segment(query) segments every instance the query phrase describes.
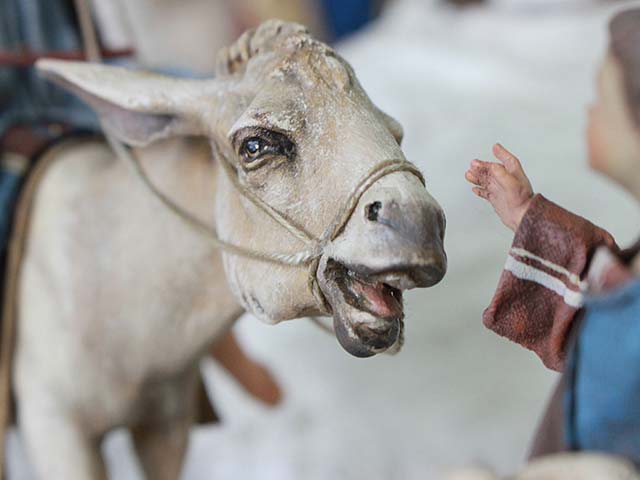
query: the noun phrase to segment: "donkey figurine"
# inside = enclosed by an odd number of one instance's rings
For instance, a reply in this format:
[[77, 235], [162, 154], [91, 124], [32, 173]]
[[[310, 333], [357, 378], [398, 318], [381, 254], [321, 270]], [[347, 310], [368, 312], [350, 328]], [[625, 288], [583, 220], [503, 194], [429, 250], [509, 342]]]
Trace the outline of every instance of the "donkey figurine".
[[107, 478], [98, 445], [105, 434], [116, 427], [129, 427], [146, 476], [154, 480], [178, 478], [192, 422], [199, 361], [209, 346], [245, 310], [270, 323], [312, 315], [332, 315], [338, 340], [349, 353], [362, 357], [380, 353], [400, 343], [403, 317], [402, 290], [436, 284], [447, 270], [443, 244], [445, 221], [441, 208], [425, 189], [419, 172], [406, 161], [400, 148], [402, 130], [398, 123], [375, 107], [362, 89], [349, 65], [326, 45], [312, 38], [301, 25], [269, 20], [221, 52], [216, 79], [186, 80], [95, 64], [44, 60], [37, 67], [50, 79], [76, 93], [96, 110], [110, 133], [129, 145], [157, 188], [203, 222], [214, 227], [221, 240], [249, 252], [287, 252], [298, 262], [270, 262], [229, 250], [217, 250], [198, 232], [188, 227], [148, 191], [102, 140], [74, 139], [55, 146], [44, 155], [55, 159], [44, 175], [33, 204], [28, 243], [22, 265], [18, 300], [19, 328], [15, 354], [14, 387], [18, 408], [18, 427], [39, 476], [48, 480], [82, 480]]

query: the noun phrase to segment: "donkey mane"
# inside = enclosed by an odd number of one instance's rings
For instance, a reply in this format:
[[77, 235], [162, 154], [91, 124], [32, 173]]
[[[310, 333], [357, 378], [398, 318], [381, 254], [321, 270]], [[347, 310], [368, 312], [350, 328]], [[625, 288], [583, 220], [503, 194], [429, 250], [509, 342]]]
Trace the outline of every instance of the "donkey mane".
[[319, 76], [328, 83], [343, 87], [350, 85], [352, 75], [351, 71], [332, 48], [311, 36], [307, 28], [299, 24], [277, 20], [269, 20], [255, 29], [248, 30], [235, 42], [229, 46], [222, 48], [218, 54], [216, 73], [217, 77], [227, 77], [232, 75], [245, 73], [249, 61], [258, 55], [278, 52], [282, 54], [282, 62], [276, 67], [275, 72], [285, 75], [294, 71], [299, 72], [301, 67], [300, 63], [293, 60], [301, 55], [308, 57], [306, 63], [315, 74]]

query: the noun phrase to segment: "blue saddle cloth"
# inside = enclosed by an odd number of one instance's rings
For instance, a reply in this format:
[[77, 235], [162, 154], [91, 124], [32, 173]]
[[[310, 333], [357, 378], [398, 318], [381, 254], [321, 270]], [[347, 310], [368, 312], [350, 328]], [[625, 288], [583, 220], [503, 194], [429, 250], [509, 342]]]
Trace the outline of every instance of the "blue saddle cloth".
[[565, 394], [565, 423], [568, 446], [574, 450], [598, 451], [623, 456], [640, 466], [640, 278], [604, 296], [588, 298], [585, 307], [585, 315], [567, 366], [567, 386]]
[[[25, 125], [41, 130], [42, 135], [47, 136], [46, 124], [51, 123], [60, 123], [75, 130], [99, 132], [98, 120], [92, 110], [75, 97], [39, 76], [34, 67], [0, 66], [0, 140], [11, 126]], [[68, 0], [0, 0], [0, 50], [16, 53], [22, 51], [41, 53], [56, 51], [80, 51], [82, 47], [72, 3]], [[0, 258], [4, 258], [12, 223], [14, 208], [23, 182], [34, 163], [31, 158], [26, 169], [15, 169], [15, 162], [7, 161], [7, 157], [0, 142], [0, 193]], [[56, 136], [51, 134], [51, 140], [55, 142]]]
[[[0, 138], [10, 126], [17, 124], [31, 124], [44, 121], [59, 122], [78, 128], [98, 130], [98, 123], [95, 114], [77, 98], [39, 76], [33, 67], [24, 67], [2, 66], [0, 70]], [[18, 52], [25, 50], [40, 53], [55, 51], [80, 51], [82, 47], [71, 2], [67, 0], [0, 0], [0, 50]]]

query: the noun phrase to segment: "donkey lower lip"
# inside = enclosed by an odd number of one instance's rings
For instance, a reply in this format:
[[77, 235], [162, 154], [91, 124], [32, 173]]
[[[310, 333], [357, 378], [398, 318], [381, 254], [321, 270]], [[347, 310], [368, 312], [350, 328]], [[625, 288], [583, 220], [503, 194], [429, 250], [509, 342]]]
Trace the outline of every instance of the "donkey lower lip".
[[334, 327], [338, 341], [348, 353], [358, 357], [367, 357], [383, 352], [396, 343], [399, 338], [403, 316], [402, 291], [383, 282], [365, 277], [336, 260], [328, 259], [319, 271], [320, 285], [331, 307], [334, 318]]

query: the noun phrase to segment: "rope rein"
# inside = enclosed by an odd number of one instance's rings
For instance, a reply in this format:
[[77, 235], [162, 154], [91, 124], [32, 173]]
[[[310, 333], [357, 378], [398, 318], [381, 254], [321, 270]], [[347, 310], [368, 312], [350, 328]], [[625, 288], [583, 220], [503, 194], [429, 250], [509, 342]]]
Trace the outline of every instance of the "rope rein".
[[306, 266], [308, 270], [308, 286], [319, 304], [326, 313], [330, 313], [330, 308], [318, 284], [317, 277], [317, 269], [325, 247], [339, 235], [351, 217], [361, 198], [368, 189], [383, 177], [396, 172], [406, 171], [415, 175], [424, 184], [424, 178], [415, 166], [404, 160], [387, 160], [375, 166], [350, 192], [345, 203], [320, 237], [316, 239], [295, 224], [284, 214], [273, 208], [240, 183], [237, 173], [226, 156], [217, 148], [215, 153], [228, 177], [238, 192], [277, 223], [304, 243], [307, 247], [295, 253], [261, 252], [222, 240], [214, 228], [199, 219], [176, 203], [154, 185], [144, 170], [139, 160], [130, 150], [105, 129], [107, 141], [118, 157], [127, 163], [146, 189], [182, 221], [209, 241], [213, 247], [227, 253], [258, 261], [285, 266]]
[[[342, 207], [320, 237], [316, 239], [302, 227], [264, 201], [241, 183], [236, 169], [233, 164], [215, 144], [213, 144], [214, 156], [221, 164], [226, 175], [240, 194], [304, 244], [304, 248], [295, 253], [263, 252], [234, 244], [221, 239], [214, 227], [205, 223], [177, 204], [156, 186], [150, 179], [133, 151], [116, 138], [103, 122], [101, 125], [108, 143], [119, 158], [124, 161], [149, 192], [188, 226], [208, 241], [213, 247], [226, 253], [258, 261], [284, 266], [302, 266], [308, 269], [308, 286], [319, 306], [325, 313], [330, 313], [331, 309], [317, 282], [317, 272], [320, 260], [326, 246], [340, 234], [348, 222], [365, 192], [380, 179], [390, 174], [398, 172], [407, 172], [416, 176], [424, 186], [425, 180], [420, 171], [410, 162], [400, 159], [385, 160], [374, 166], [354, 187], [349, 193]], [[90, 61], [98, 63], [102, 60], [96, 33], [89, 6], [85, 0], [74, 0], [77, 12], [86, 55]], [[323, 329], [329, 329], [321, 323]]]
[[229, 253], [259, 261], [287, 266], [294, 266], [306, 264], [312, 259], [312, 255], [305, 252], [291, 254], [279, 253], [265, 253], [256, 251], [227, 242], [221, 239], [213, 228], [177, 204], [156, 186], [150, 179], [132, 150], [119, 141], [103, 126], [105, 130], [107, 141], [118, 157], [131, 167], [132, 171], [152, 195], [158, 199], [163, 205], [189, 226], [208, 240], [215, 248], [223, 250]]

